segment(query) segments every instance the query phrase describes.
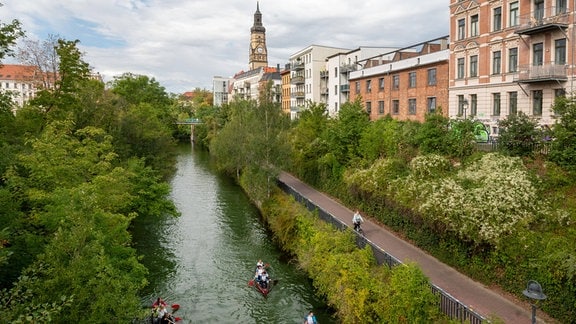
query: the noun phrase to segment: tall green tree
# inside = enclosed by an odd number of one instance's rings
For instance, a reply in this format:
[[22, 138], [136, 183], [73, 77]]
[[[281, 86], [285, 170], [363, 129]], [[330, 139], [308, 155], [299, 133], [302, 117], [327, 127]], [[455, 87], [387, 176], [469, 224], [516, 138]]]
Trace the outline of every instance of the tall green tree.
[[359, 99], [354, 102], [348, 102], [342, 105], [337, 118], [331, 125], [327, 134], [327, 140], [334, 156], [340, 165], [345, 166], [356, 163], [361, 155], [359, 151], [359, 144], [362, 137], [362, 134], [370, 122], [368, 113], [364, 109]]

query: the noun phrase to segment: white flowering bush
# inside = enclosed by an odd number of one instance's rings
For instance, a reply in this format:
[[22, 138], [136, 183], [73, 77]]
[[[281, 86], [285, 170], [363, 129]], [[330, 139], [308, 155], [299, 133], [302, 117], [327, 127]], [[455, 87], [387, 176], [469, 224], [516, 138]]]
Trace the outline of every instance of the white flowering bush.
[[403, 168], [397, 160], [387, 159], [378, 159], [371, 167], [367, 169], [353, 170], [344, 174], [344, 181], [348, 187], [355, 187], [367, 193], [383, 193], [387, 191], [390, 181], [398, 177]]
[[422, 191], [419, 196], [421, 203], [418, 208], [419, 212], [426, 217], [443, 222], [450, 228], [458, 233], [462, 238], [472, 240], [478, 243], [485, 242], [497, 245], [504, 235], [512, 233], [521, 228], [525, 228], [533, 218], [546, 212], [544, 205], [539, 199], [536, 188], [532, 183], [526, 170], [519, 158], [508, 157], [495, 153], [485, 155], [473, 164], [457, 173], [454, 177], [431, 181], [420, 187]]
[[427, 178], [433, 177], [437, 177], [444, 174], [450, 170], [451, 166], [450, 161], [444, 157], [440, 155], [436, 154], [429, 154], [417, 156], [410, 161], [411, 176], [422, 179]]

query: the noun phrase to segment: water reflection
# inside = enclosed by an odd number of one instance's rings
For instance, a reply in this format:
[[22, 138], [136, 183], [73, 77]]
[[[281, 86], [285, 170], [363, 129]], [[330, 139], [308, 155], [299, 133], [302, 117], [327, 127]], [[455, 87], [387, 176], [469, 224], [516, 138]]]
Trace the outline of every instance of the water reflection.
[[[172, 191], [171, 196], [181, 214], [179, 218], [167, 218], [156, 224], [137, 224], [138, 230], [135, 238], [139, 252], [145, 256], [143, 262], [150, 270], [150, 286], [146, 292], [145, 300], [152, 300], [159, 294], [170, 303], [179, 303], [181, 307], [177, 314], [186, 323], [302, 323], [305, 314], [312, 308], [321, 323], [334, 323], [324, 303], [314, 295], [309, 279], [303, 273], [283, 259], [284, 255], [272, 242], [265, 228], [259, 220], [258, 210], [253, 206], [241, 190], [229, 178], [218, 176], [212, 168], [208, 154], [192, 148], [188, 145], [181, 148], [176, 174], [171, 183]], [[271, 277], [280, 281], [266, 299], [247, 283], [252, 278], [255, 263], [259, 258], [270, 264]]]

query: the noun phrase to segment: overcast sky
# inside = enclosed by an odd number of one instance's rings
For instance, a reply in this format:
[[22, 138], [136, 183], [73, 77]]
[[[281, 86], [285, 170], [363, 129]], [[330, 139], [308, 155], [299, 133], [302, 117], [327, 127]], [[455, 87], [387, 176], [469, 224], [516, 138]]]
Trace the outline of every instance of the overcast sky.
[[[16, 18], [22, 23], [28, 38], [44, 41], [51, 34], [69, 40], [80, 40], [79, 48], [85, 53], [84, 60], [108, 81], [126, 71], [155, 78], [168, 92], [181, 93], [198, 88], [212, 90], [212, 76], [232, 76], [237, 72], [248, 69], [248, 50], [253, 17], [257, 0], [0, 0], [0, 21], [6, 23]], [[449, 0], [260, 0], [259, 4], [266, 33], [269, 66], [284, 65], [290, 55], [312, 44], [354, 49], [363, 46], [386, 46], [403, 47], [449, 34]]]

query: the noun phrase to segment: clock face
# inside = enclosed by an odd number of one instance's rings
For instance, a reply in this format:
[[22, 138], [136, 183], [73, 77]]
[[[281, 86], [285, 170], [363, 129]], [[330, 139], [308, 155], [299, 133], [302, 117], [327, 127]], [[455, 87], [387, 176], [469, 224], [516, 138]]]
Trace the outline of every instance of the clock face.
[[263, 48], [262, 47], [258, 47], [257, 50], [258, 53], [262, 53], [263, 52]]

